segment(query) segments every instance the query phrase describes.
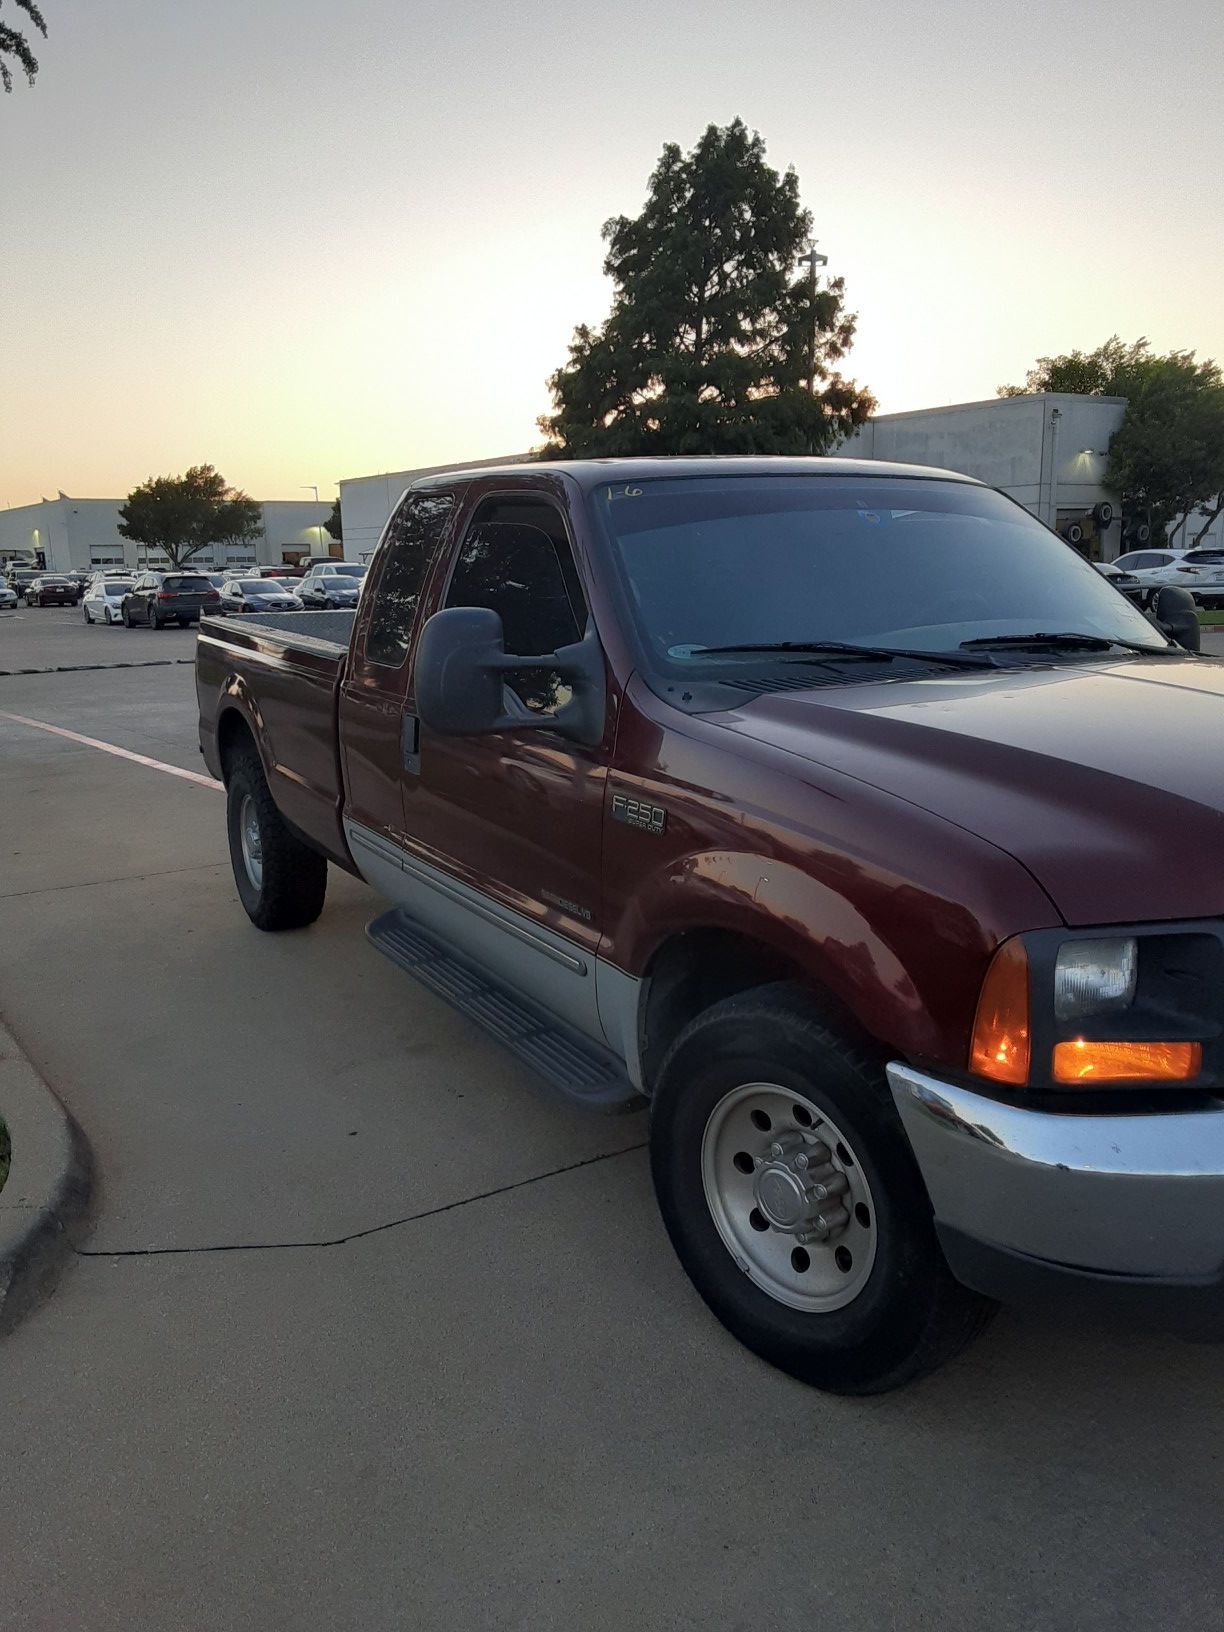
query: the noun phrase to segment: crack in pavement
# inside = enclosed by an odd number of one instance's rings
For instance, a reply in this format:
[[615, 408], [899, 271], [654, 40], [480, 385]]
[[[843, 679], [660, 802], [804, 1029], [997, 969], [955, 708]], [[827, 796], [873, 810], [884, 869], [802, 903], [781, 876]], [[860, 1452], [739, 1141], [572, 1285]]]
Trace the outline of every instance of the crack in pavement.
[[173, 659], [169, 658], [125, 661], [120, 660], [105, 663], [58, 665], [40, 668], [0, 669], [0, 678], [14, 678], [61, 673], [97, 672], [101, 671], [195, 664], [195, 656]]
[[341, 1246], [410, 1224], [428, 1219], [521, 1189], [537, 1183], [647, 1148], [647, 1140], [618, 1150], [590, 1157], [470, 1196], [429, 1208], [336, 1238], [285, 1242], [241, 1242], [202, 1246], [99, 1249], [74, 1248], [75, 1255], [80, 1258], [137, 1258], [173, 1255], [206, 1255], [237, 1252], [256, 1252], [290, 1250], [309, 1250]]
[[0, 901], [16, 900], [46, 893], [71, 890], [104, 887], [108, 885], [182, 874], [190, 871], [222, 869], [228, 864], [223, 860], [211, 863], [192, 864], [192, 866], [142, 872], [138, 874], [40, 887], [28, 890], [9, 892], [0, 892]]

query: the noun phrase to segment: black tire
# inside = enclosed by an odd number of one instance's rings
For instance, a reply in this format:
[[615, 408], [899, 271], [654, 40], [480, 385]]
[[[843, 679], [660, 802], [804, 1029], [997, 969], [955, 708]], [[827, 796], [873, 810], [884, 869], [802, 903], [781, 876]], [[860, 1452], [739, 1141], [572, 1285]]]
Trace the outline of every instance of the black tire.
[[130, 629], [132, 625], [130, 609], [125, 602], [121, 609], [121, 616], [124, 627]]
[[[879, 1065], [828, 1029], [799, 985], [769, 985], [719, 1003], [693, 1021], [678, 1037], [663, 1063], [652, 1108], [651, 1169], [663, 1220], [681, 1263], [712, 1312], [746, 1347], [799, 1380], [836, 1394], [862, 1395], [892, 1390], [939, 1367], [982, 1330], [997, 1307], [953, 1279], [937, 1242], [929, 1199]], [[875, 1203], [876, 1255], [869, 1275], [853, 1301], [828, 1313], [796, 1309], [774, 1298], [743, 1271], [724, 1243], [706, 1200], [701, 1164], [702, 1139], [712, 1111], [734, 1087], [761, 1081], [801, 1095], [840, 1127], [861, 1164]]]
[[148, 625], [152, 630], [159, 631], [164, 627], [162, 620], [160, 620], [155, 612], [150, 609], [148, 616]]
[[83, 618], [86, 625], [91, 624], [93, 621], [87, 607], [83, 608]]
[[[304, 844], [286, 825], [269, 791], [261, 763], [252, 747], [236, 754], [226, 770], [227, 828], [232, 868], [240, 899], [251, 921], [262, 930], [272, 932], [306, 927], [320, 916], [326, 896], [327, 864], [324, 858]], [[262, 882], [256, 886], [247, 869], [242, 850], [240, 821], [246, 800], [251, 800], [258, 823], [262, 855]]]

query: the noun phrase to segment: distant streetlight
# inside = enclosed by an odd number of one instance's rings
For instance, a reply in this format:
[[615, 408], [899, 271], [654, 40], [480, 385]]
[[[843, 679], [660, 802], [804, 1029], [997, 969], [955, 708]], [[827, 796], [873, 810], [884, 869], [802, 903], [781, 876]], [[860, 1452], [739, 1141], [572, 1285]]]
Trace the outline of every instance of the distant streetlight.
[[816, 305], [818, 267], [828, 265], [828, 256], [818, 253], [816, 246], [817, 240], [808, 238], [806, 242], [807, 248], [806, 253], [798, 258], [798, 265], [808, 267], [810, 297], [812, 308], [812, 328], [809, 355], [809, 388], [814, 394], [816, 387], [816, 352], [818, 331]]
[[[330, 550], [323, 542], [324, 526], [320, 523], [318, 526], [320, 554], [330, 554]], [[312, 491], [316, 502], [320, 502], [319, 497], [319, 490], [317, 484], [299, 484], [302, 490], [308, 490]]]

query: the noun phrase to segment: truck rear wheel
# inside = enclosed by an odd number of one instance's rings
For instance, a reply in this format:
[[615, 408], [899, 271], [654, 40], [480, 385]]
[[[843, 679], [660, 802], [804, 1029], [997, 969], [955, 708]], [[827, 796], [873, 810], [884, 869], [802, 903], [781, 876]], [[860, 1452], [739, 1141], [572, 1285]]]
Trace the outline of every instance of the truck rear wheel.
[[288, 827], [271, 797], [259, 758], [252, 749], [237, 754], [227, 767], [227, 827], [232, 867], [240, 899], [251, 921], [263, 931], [278, 931], [304, 927], [318, 919], [324, 904], [328, 869], [324, 858], [304, 844]]
[[800, 987], [788, 983], [763, 987], [717, 1004], [684, 1029], [663, 1063], [652, 1112], [651, 1161], [656, 1192], [667, 1231], [684, 1268], [715, 1315], [745, 1346], [798, 1379], [834, 1393], [858, 1395], [891, 1390], [940, 1366], [983, 1328], [996, 1306], [955, 1282], [940, 1251], [925, 1189], [880, 1069], [826, 1028]]

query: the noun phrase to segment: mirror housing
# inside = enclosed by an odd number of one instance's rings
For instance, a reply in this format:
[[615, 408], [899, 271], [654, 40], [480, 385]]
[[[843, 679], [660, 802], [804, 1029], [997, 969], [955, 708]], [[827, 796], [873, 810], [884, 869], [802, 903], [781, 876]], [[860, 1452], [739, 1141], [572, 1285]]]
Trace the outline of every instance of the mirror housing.
[[1197, 616], [1196, 604], [1190, 592], [1176, 585], [1164, 585], [1157, 590], [1151, 602], [1152, 616], [1163, 633], [1187, 650], [1199, 652], [1201, 644], [1201, 631]]
[[[591, 624], [582, 641], [543, 656], [525, 657], [505, 653], [502, 618], [490, 608], [452, 607], [436, 612], [423, 626], [414, 666], [417, 715], [430, 729], [445, 735], [481, 735], [511, 730], [548, 729], [590, 747], [603, 739], [606, 707], [605, 671], [602, 651]], [[573, 690], [572, 698], [554, 713], [506, 713], [503, 692], [506, 673], [524, 669], [557, 671]]]

